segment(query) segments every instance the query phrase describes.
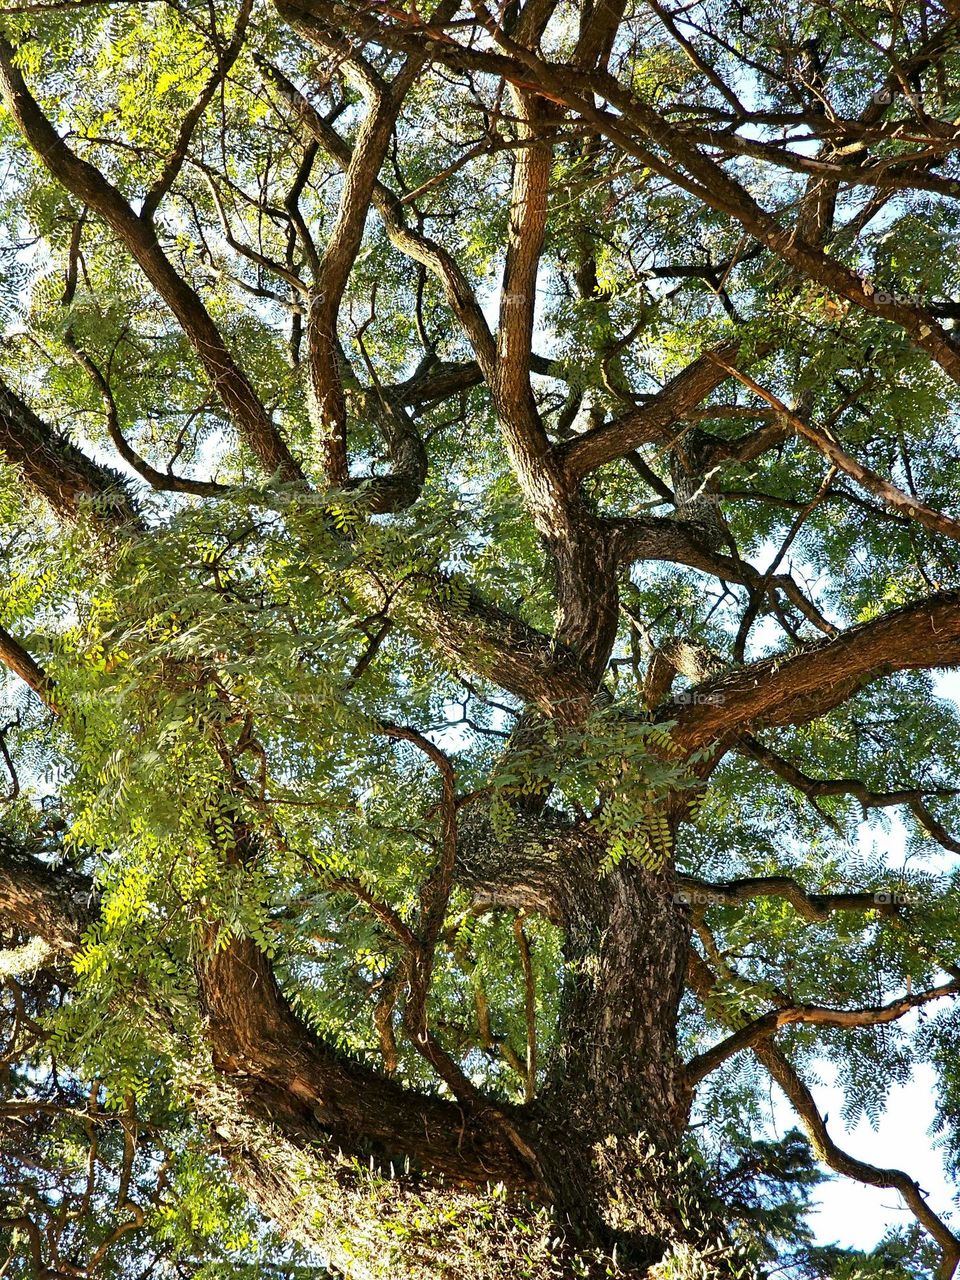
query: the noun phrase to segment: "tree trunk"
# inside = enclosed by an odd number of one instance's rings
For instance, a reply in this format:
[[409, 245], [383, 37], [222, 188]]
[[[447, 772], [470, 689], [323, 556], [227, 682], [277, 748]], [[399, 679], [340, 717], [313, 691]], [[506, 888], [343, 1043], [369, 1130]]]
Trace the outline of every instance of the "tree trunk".
[[[676, 1041], [679, 1007], [684, 988], [690, 937], [688, 910], [677, 893], [672, 865], [653, 872], [626, 860], [605, 874], [602, 868], [607, 845], [586, 824], [572, 825], [547, 807], [537, 817], [520, 809], [512, 838], [498, 842], [484, 814], [463, 815], [458, 880], [479, 903], [523, 908], [545, 914], [564, 930], [564, 984], [557, 1038], [558, 1054], [525, 1133], [535, 1151], [556, 1217], [569, 1241], [587, 1252], [597, 1249], [639, 1277], [675, 1244], [717, 1255], [716, 1242], [723, 1229], [705, 1208], [709, 1196], [689, 1168], [680, 1173], [690, 1100]], [[707, 1256], [698, 1275], [725, 1274], [723, 1258]], [[665, 804], [673, 827], [681, 806]]]
[[602, 877], [588, 865], [566, 895], [566, 983], [558, 1039], [563, 1046], [539, 1103], [542, 1117], [538, 1148], [559, 1216], [576, 1240], [616, 1250], [620, 1264], [642, 1269], [660, 1259], [673, 1240], [694, 1242], [681, 1219], [670, 1169], [676, 1164], [689, 1106], [676, 1044], [676, 1026], [686, 967], [689, 929], [681, 907], [674, 900], [673, 876], [669, 868], [653, 873], [625, 861]]

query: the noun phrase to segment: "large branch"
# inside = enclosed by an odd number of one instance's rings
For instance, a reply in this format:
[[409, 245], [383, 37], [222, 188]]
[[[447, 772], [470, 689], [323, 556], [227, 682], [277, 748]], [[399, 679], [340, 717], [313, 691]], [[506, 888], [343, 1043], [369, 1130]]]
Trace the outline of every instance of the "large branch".
[[84, 511], [93, 519], [105, 524], [136, 523], [138, 518], [124, 480], [119, 474], [92, 461], [69, 441], [37, 416], [21, 398], [0, 379], [0, 452], [21, 474], [26, 484], [43, 498], [60, 518], [76, 521]]
[[[458, 1105], [411, 1091], [321, 1042], [295, 1017], [276, 985], [268, 960], [252, 941], [235, 941], [214, 949], [198, 971], [210, 1049], [216, 1066], [236, 1082], [252, 1113], [305, 1142], [323, 1146], [335, 1143], [359, 1156], [410, 1161], [461, 1184], [484, 1186], [490, 1178], [528, 1189], [534, 1180], [515, 1150], [483, 1113], [466, 1118]], [[97, 894], [90, 879], [68, 869], [53, 869], [0, 836], [0, 923], [42, 939], [63, 956], [73, 955], [98, 915]]]
[[7, 107], [19, 129], [48, 171], [64, 188], [98, 214], [123, 243], [176, 318], [244, 440], [267, 472], [287, 481], [303, 481], [302, 472], [243, 371], [239, 367], [196, 291], [177, 271], [164, 253], [151, 222], [136, 214], [124, 198], [96, 167], [76, 155], [63, 141], [30, 92], [16, 62], [17, 49], [0, 36], [0, 86]]
[[[546, 715], [568, 724], [582, 723], [590, 709], [595, 689], [593, 674], [578, 654], [469, 589], [458, 605], [443, 599], [443, 583], [438, 582], [435, 588], [407, 599], [400, 593], [396, 605], [397, 616], [447, 657], [451, 664], [483, 676], [519, 698], [540, 708]], [[375, 607], [384, 607], [389, 599], [381, 596]]]
[[714, 351], [706, 352], [683, 368], [651, 400], [619, 417], [585, 432], [560, 446], [559, 452], [569, 476], [577, 480], [590, 471], [627, 454], [645, 443], [669, 443], [673, 428], [720, 386], [727, 376], [716, 357], [726, 361], [735, 359], [740, 346], [736, 341], [722, 344]]
[[26, 934], [40, 938], [56, 951], [69, 955], [77, 950], [84, 932], [96, 920], [98, 896], [92, 881], [87, 877], [66, 868], [54, 868], [17, 846], [5, 835], [0, 834], [0, 921]]
[[491, 389], [504, 440], [516, 475], [533, 520], [545, 537], [553, 538], [568, 521], [572, 490], [565, 480], [542, 425], [530, 381], [532, 347], [539, 267], [546, 225], [552, 148], [540, 135], [540, 103], [514, 91], [513, 100], [521, 140], [527, 143], [515, 156], [509, 212], [509, 227], [498, 323], [496, 367]]
[[758, 898], [777, 897], [789, 902], [803, 918], [813, 923], [822, 923], [837, 911], [870, 911], [895, 917], [900, 914], [900, 906], [888, 892], [810, 893], [796, 881], [786, 876], [746, 877], [724, 882], [711, 882], [692, 876], [678, 875], [676, 879], [681, 900], [697, 911], [711, 905], [730, 905], [747, 903]]
[[[477, 1092], [467, 1116], [459, 1105], [417, 1093], [348, 1058], [313, 1034], [294, 1014], [278, 988], [269, 959], [251, 939], [231, 939], [226, 946], [214, 945], [211, 935], [207, 959], [199, 963], [197, 973], [203, 1007], [207, 1017], [207, 1038], [215, 1066], [235, 1081], [253, 1113], [301, 1141], [320, 1144], [335, 1140], [342, 1148], [364, 1158], [372, 1152], [384, 1160], [410, 1160], [461, 1185], [485, 1185], [492, 1176], [517, 1188], [533, 1189], [538, 1182], [523, 1154], [528, 1149], [502, 1106], [487, 1104]], [[73, 954], [97, 914], [97, 896], [90, 879], [66, 869], [55, 870], [0, 836], [0, 920], [41, 939], [57, 952]], [[426, 942], [435, 943], [454, 870], [455, 847], [453, 843], [424, 891], [424, 927], [432, 930]], [[451, 775], [445, 776], [446, 828], [455, 830], [455, 808]], [[409, 737], [411, 732], [389, 725], [391, 736]], [[434, 745], [416, 734], [416, 740], [435, 753]]]
[[718, 741], [728, 742], [748, 729], [805, 722], [833, 709], [875, 678], [898, 671], [948, 667], [960, 664], [960, 591], [936, 594], [844, 631], [835, 638], [752, 663], [697, 686], [692, 702], [680, 705], [668, 703], [661, 708], [660, 716], [677, 721], [672, 735], [684, 749], [692, 751]]
[[307, 319], [307, 360], [315, 429], [318, 433], [321, 460], [329, 487], [345, 488], [349, 475], [346, 405], [341, 377], [338, 320], [340, 307], [361, 243], [374, 188], [392, 136], [403, 99], [426, 61], [426, 51], [418, 55], [410, 54], [392, 82], [379, 88], [358, 130], [344, 178], [337, 214], [317, 270], [314, 287], [310, 290]]
[[417, 1093], [322, 1043], [293, 1013], [277, 987], [269, 961], [252, 941], [232, 941], [225, 947], [212, 949], [198, 971], [209, 1043], [216, 1067], [232, 1079], [253, 1114], [279, 1126], [290, 1137], [322, 1145], [335, 1144], [363, 1159], [372, 1154], [380, 1161], [392, 1160], [400, 1167], [407, 1158], [419, 1169], [442, 1175], [455, 1184], [481, 1186], [498, 1179], [515, 1188], [531, 1189], [536, 1183], [530, 1169], [492, 1117], [503, 1106], [471, 1108], [466, 1114], [460, 1104]]

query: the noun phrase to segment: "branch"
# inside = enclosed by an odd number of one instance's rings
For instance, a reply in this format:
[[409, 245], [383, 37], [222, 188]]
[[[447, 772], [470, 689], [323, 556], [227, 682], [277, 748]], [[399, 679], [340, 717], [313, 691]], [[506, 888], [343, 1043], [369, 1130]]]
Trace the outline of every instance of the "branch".
[[383, 732], [393, 740], [410, 742], [435, 765], [441, 777], [442, 791], [441, 813], [442, 819], [441, 856], [434, 871], [421, 888], [420, 897], [420, 927], [422, 944], [432, 953], [440, 936], [453, 881], [457, 855], [457, 802], [455, 770], [448, 756], [428, 738], [414, 728], [381, 721], [380, 726]]
[[162, 171], [143, 199], [141, 210], [141, 218], [150, 221], [181, 170], [195, 129], [217, 90], [222, 84], [240, 54], [247, 29], [252, 8], [252, 0], [241, 0], [230, 42], [221, 52], [217, 49], [217, 66], [200, 92], [181, 123], [176, 143], [164, 163]]
[[930, 1208], [918, 1183], [902, 1170], [889, 1168], [879, 1168], [849, 1155], [833, 1142], [809, 1089], [799, 1077], [783, 1053], [773, 1044], [760, 1043], [752, 1048], [755, 1055], [780, 1086], [801, 1119], [817, 1157], [835, 1172], [871, 1186], [898, 1191], [919, 1223], [934, 1239], [942, 1251], [942, 1260], [936, 1274], [938, 1280], [951, 1280], [960, 1264], [960, 1241], [938, 1215]]
[[513, 930], [520, 957], [524, 978], [525, 1002], [525, 1014], [527, 1033], [527, 1042], [525, 1084], [525, 1101], [529, 1103], [534, 1099], [536, 1088], [537, 1057], [536, 1008], [536, 988], [529, 943], [523, 925], [523, 916], [519, 913], [514, 917]]
[[24, 681], [41, 699], [48, 707], [56, 713], [57, 709], [54, 699], [54, 685], [52, 680], [27, 650], [4, 629], [0, 627], [0, 661]]
[[746, 561], [716, 551], [704, 541], [702, 530], [695, 522], [668, 517], [647, 517], [613, 518], [607, 522], [616, 532], [615, 553], [619, 562], [624, 564], [637, 561], [654, 560], [680, 564], [708, 573], [724, 581], [739, 583], [755, 591], [781, 591], [816, 628], [827, 636], [837, 636], [837, 629], [804, 594], [792, 577], [786, 573], [775, 573], [768, 577]]
[[[743, 752], [764, 765], [782, 779], [814, 801], [818, 798], [840, 795], [851, 795], [860, 802], [864, 812], [871, 808], [884, 808], [904, 805], [910, 808], [921, 827], [946, 848], [960, 854], [960, 845], [932, 815], [924, 802], [924, 796], [935, 793], [916, 788], [874, 793], [858, 779], [851, 778], [829, 779], [814, 779], [753, 737], [746, 736], [740, 748]], [[947, 795], [959, 794], [954, 790], [948, 790]], [[943, 790], [935, 794], [944, 795]]]
[[620, 417], [590, 430], [559, 446], [558, 452], [571, 479], [578, 480], [590, 471], [627, 454], [645, 443], [668, 443], [673, 428], [725, 381], [727, 374], [721, 370], [715, 355], [726, 361], [734, 359], [740, 348], [739, 342], [724, 343], [714, 352], [706, 352], [686, 366], [649, 401]]
[[117, 473], [89, 459], [68, 440], [40, 418], [0, 379], [0, 452], [19, 471], [27, 485], [45, 499], [56, 514], [65, 519], [76, 522], [82, 514], [90, 514], [95, 521], [111, 526], [121, 522], [136, 526], [139, 519], [123, 478]]
[[665, 703], [660, 715], [677, 721], [672, 736], [685, 750], [694, 750], [762, 726], [802, 723], [830, 711], [872, 680], [897, 671], [947, 667], [960, 663], [960, 592], [942, 592], [841, 632], [833, 639], [815, 643], [791, 653], [779, 654], [727, 673], [697, 687], [694, 702], [679, 706]]
[[847, 1028], [880, 1025], [898, 1020], [914, 1009], [960, 992], [960, 980], [955, 979], [937, 987], [879, 1006], [851, 1009], [841, 1009], [811, 1005], [788, 1006], [770, 1011], [737, 1030], [713, 1047], [691, 1059], [685, 1067], [685, 1082], [692, 1089], [733, 1055], [746, 1048], [751, 1048], [773, 1035], [783, 1026], [801, 1024]]
[[269, 961], [251, 940], [246, 939], [211, 948], [199, 973], [202, 1003], [207, 1019], [207, 1035], [216, 1068], [231, 1077], [253, 1115], [277, 1125], [300, 1142], [333, 1143], [358, 1155], [373, 1148], [382, 1159], [409, 1159], [458, 1185], [485, 1186], [492, 1177], [517, 1188], [532, 1189], [536, 1182], [514, 1143], [491, 1118], [488, 1105], [465, 1110], [460, 1104], [418, 1093], [355, 1061], [318, 1039], [293, 1013], [278, 988]]
[[529, 143], [515, 156], [509, 213], [509, 229], [499, 315], [495, 376], [490, 387], [506, 447], [532, 517], [544, 536], [556, 537], [559, 526], [568, 524], [572, 489], [563, 476], [541, 422], [530, 381], [531, 359], [538, 275], [547, 217], [548, 197], [553, 148], [538, 137], [541, 105], [526, 95], [513, 92], [513, 105], [518, 118], [519, 137]]
[[[373, 185], [372, 202], [381, 217], [390, 240], [400, 251], [432, 272], [443, 286], [448, 302], [469, 340], [484, 378], [490, 383], [494, 380], [495, 344], [483, 312], [467, 278], [452, 256], [444, 247], [408, 225], [404, 205], [392, 191], [378, 180]], [[261, 58], [256, 58], [257, 65], [290, 107], [301, 126], [346, 172], [352, 160], [352, 149], [278, 68]]]
[[723, 882], [709, 882], [693, 876], [678, 875], [676, 879], [680, 892], [678, 898], [695, 908], [713, 905], [744, 903], [762, 897], [777, 897], [788, 901], [803, 918], [813, 923], [821, 923], [838, 911], [873, 911], [879, 914], [896, 917], [900, 915], [900, 906], [887, 892], [823, 893], [809, 893], [797, 881], [785, 876], [749, 877]]
[[[471, 389], [484, 381], [484, 375], [476, 361], [446, 362], [429, 356], [405, 382], [395, 384], [385, 389], [401, 404], [408, 407], [417, 407], [438, 402]], [[564, 380], [564, 371], [561, 363], [532, 352], [530, 356], [531, 369], [534, 373], [557, 379]]]
[[362, 120], [344, 174], [344, 181], [337, 214], [309, 296], [307, 319], [307, 361], [314, 431], [319, 435], [322, 466], [329, 488], [344, 488], [348, 481], [347, 416], [340, 371], [340, 350], [337, 331], [340, 305], [361, 243], [373, 191], [391, 139], [403, 98], [424, 64], [426, 53], [408, 57], [393, 81], [377, 90], [370, 110]]
[[[767, 1040], [752, 1046], [754, 1054], [781, 1087], [802, 1121], [816, 1156], [830, 1168], [846, 1177], [877, 1187], [895, 1189], [900, 1193], [918, 1221], [940, 1246], [943, 1256], [936, 1280], [951, 1280], [960, 1264], [960, 1242], [928, 1205], [918, 1184], [901, 1170], [878, 1168], [848, 1155], [832, 1141], [810, 1091], [796, 1073], [781, 1050]], [[718, 980], [707, 964], [692, 947], [688, 954], [688, 981], [701, 1000], [708, 999]]]
[[158, 471], [132, 448], [124, 436], [120, 427], [116, 405], [110, 385], [100, 369], [85, 351], [75, 345], [69, 332], [66, 336], [66, 344], [79, 364], [94, 382], [103, 402], [108, 433], [123, 461], [157, 491], [185, 493], [202, 497], [215, 497], [229, 494], [232, 487], [211, 481], [201, 481]]
[[744, 385], [762, 398], [805, 439], [817, 449], [838, 469], [844, 472], [869, 492], [880, 498], [896, 511], [917, 522], [926, 528], [960, 542], [960, 522], [924, 504], [851, 457], [831, 438], [789, 410], [780, 400], [749, 377], [717, 355], [711, 355], [712, 359]]
[[[404, 1022], [415, 1049], [437, 1072], [459, 1102], [468, 1107], [480, 1100], [480, 1092], [442, 1045], [430, 1027], [427, 1005], [437, 945], [440, 938], [452, 888], [457, 857], [457, 803], [455, 770], [448, 756], [416, 729], [380, 721], [381, 730], [395, 740], [410, 742], [434, 764], [440, 773], [442, 786], [441, 816], [442, 826], [441, 849], [436, 866], [420, 888], [420, 914], [418, 934], [407, 951], [407, 972], [409, 984], [409, 996], [404, 1013]], [[516, 1132], [503, 1115], [493, 1108], [492, 1114], [511, 1140], [517, 1139]], [[528, 1150], [521, 1141], [513, 1143], [525, 1156]]]
[[71, 955], [78, 949], [84, 933], [97, 917], [98, 901], [93, 882], [87, 877], [65, 867], [55, 869], [22, 849], [15, 847], [5, 835], [0, 834], [0, 919], [24, 933], [41, 939], [60, 954]]
[[135, 214], [118, 190], [93, 165], [74, 154], [62, 140], [29, 91], [16, 62], [16, 49], [0, 36], [0, 85], [7, 108], [23, 135], [49, 172], [64, 188], [97, 213], [122, 242], [173, 313], [243, 438], [269, 474], [277, 474], [284, 481], [301, 482], [304, 475], [247, 379], [228, 350], [221, 335], [195, 290], [176, 270], [164, 253], [151, 222]]
[[[446, 583], [438, 581], [427, 594], [398, 598], [391, 612], [447, 657], [450, 662], [486, 678], [563, 724], [580, 724], [592, 706], [595, 689], [592, 677], [572, 650], [485, 599], [478, 592], [468, 589], [462, 603], [452, 604], [441, 596]], [[376, 612], [391, 606], [390, 596], [370, 599]]]

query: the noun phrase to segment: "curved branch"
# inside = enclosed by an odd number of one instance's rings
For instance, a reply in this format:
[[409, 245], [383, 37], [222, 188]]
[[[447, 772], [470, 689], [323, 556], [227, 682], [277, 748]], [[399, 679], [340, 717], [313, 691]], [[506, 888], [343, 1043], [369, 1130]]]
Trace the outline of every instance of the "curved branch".
[[693, 1088], [732, 1056], [746, 1048], [751, 1048], [773, 1035], [783, 1026], [801, 1024], [847, 1028], [881, 1025], [898, 1020], [914, 1009], [960, 992], [960, 980], [955, 979], [937, 987], [879, 1006], [854, 1009], [841, 1009], [811, 1005], [788, 1006], [770, 1011], [740, 1028], [711, 1048], [691, 1059], [685, 1066], [685, 1077], [688, 1088]]
[[763, 764], [778, 776], [815, 802], [817, 798], [849, 794], [859, 801], [865, 813], [869, 809], [908, 806], [921, 826], [944, 847], [953, 852], [960, 853], [960, 844], [930, 812], [923, 798], [928, 795], [953, 796], [959, 794], [956, 789], [900, 789], [888, 792], [873, 792], [859, 780], [854, 778], [816, 779], [810, 776], [751, 736], [746, 736], [739, 747], [745, 754]]
[[22, 134], [48, 171], [64, 188], [97, 213], [122, 242], [175, 317], [244, 439], [267, 472], [289, 482], [303, 482], [303, 473], [256, 394], [245, 373], [240, 369], [196, 291], [176, 270], [164, 252], [151, 223], [135, 213], [125, 199], [95, 166], [77, 156], [63, 141], [30, 92], [16, 62], [16, 48], [0, 36], [0, 85], [6, 105]]
[[[766, 1039], [752, 1046], [754, 1054], [782, 1089], [799, 1116], [817, 1157], [830, 1168], [846, 1177], [877, 1187], [898, 1190], [921, 1226], [933, 1237], [942, 1251], [942, 1262], [937, 1274], [938, 1280], [951, 1280], [960, 1264], [960, 1241], [928, 1204], [918, 1184], [902, 1170], [879, 1168], [850, 1156], [832, 1141], [810, 1091], [797, 1074], [781, 1050]], [[702, 1000], [708, 998], [717, 984], [716, 976], [708, 965], [692, 947], [688, 954], [688, 983]]]
[[123, 461], [157, 491], [180, 492], [202, 497], [215, 497], [230, 494], [231, 487], [211, 481], [200, 481], [158, 471], [132, 448], [124, 436], [120, 426], [116, 405], [110, 385], [100, 369], [87, 353], [73, 343], [72, 337], [68, 335], [67, 344], [75, 358], [95, 384], [103, 402], [108, 433]]
[[[269, 961], [251, 940], [232, 941], [225, 947], [213, 948], [198, 974], [210, 1045], [217, 1067], [236, 1080], [253, 1114], [281, 1126], [287, 1134], [314, 1143], [340, 1142], [343, 1147], [368, 1156], [371, 1146], [385, 1158], [407, 1156], [460, 1184], [483, 1186], [491, 1177], [528, 1190], [532, 1184], [530, 1171], [512, 1143], [482, 1111], [467, 1118], [458, 1105], [411, 1091], [338, 1052], [313, 1036], [293, 1014], [277, 987]], [[98, 902], [91, 880], [73, 871], [52, 868], [0, 837], [0, 918], [69, 956], [79, 948], [85, 930], [97, 919]]]
[[942, 1251], [942, 1260], [937, 1272], [937, 1280], [951, 1280], [960, 1265], [960, 1241], [941, 1218], [930, 1208], [918, 1183], [901, 1169], [879, 1168], [849, 1155], [833, 1142], [809, 1089], [797, 1074], [783, 1053], [774, 1044], [762, 1043], [753, 1047], [754, 1054], [782, 1089], [798, 1114], [809, 1137], [815, 1153], [830, 1169], [852, 1179], [876, 1187], [898, 1191], [919, 1223], [934, 1239]]
[[671, 430], [726, 380], [727, 375], [715, 358], [715, 354], [724, 360], [734, 360], [740, 349], [740, 342], [729, 342], [695, 359], [676, 375], [650, 400], [620, 417], [589, 430], [558, 447], [558, 453], [570, 479], [578, 480], [591, 471], [626, 454], [647, 443], [666, 443], [670, 438]]
[[826, 636], [838, 635], [836, 627], [826, 619], [814, 603], [808, 599], [789, 573], [766, 575], [747, 562], [715, 550], [704, 541], [702, 528], [692, 521], [668, 517], [612, 517], [606, 524], [615, 531], [615, 554], [619, 562], [625, 564], [636, 561], [655, 560], [679, 564], [702, 571], [727, 582], [735, 582], [756, 591], [782, 592], [806, 619]]

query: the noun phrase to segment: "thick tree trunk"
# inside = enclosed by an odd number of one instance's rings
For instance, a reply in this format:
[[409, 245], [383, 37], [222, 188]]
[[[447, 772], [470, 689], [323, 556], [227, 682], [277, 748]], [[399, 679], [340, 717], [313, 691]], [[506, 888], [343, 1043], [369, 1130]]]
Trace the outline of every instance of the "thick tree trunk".
[[687, 909], [677, 894], [672, 866], [653, 872], [626, 861], [605, 874], [601, 869], [607, 846], [587, 825], [574, 826], [547, 808], [537, 816], [521, 811], [512, 839], [498, 842], [484, 815], [463, 816], [458, 880], [481, 903], [518, 907], [547, 915], [564, 930], [565, 971], [557, 1056], [541, 1096], [532, 1109], [536, 1123], [525, 1131], [537, 1155], [558, 1222], [570, 1240], [586, 1250], [600, 1249], [640, 1276], [674, 1244], [698, 1248], [706, 1236], [716, 1240], [718, 1226], [703, 1211], [706, 1192], [676, 1172], [689, 1112], [690, 1097], [676, 1043], [679, 1006], [684, 989], [690, 933]]
[[601, 878], [593, 866], [585, 867], [566, 895], [566, 985], [558, 1041], [563, 1045], [539, 1104], [543, 1117], [538, 1150], [560, 1216], [575, 1239], [610, 1250], [615, 1244], [619, 1261], [641, 1269], [660, 1259], [673, 1241], [695, 1242], [681, 1219], [671, 1173], [686, 1124], [688, 1101], [676, 1044], [676, 1026], [685, 973], [689, 931], [682, 909], [675, 901], [672, 871], [651, 872], [624, 862]]
[[[317, 1040], [298, 1022], [276, 985], [269, 963], [251, 940], [232, 940], [199, 960], [198, 976], [207, 1040], [223, 1089], [197, 1084], [196, 1102], [222, 1140], [239, 1178], [267, 1214], [331, 1259], [338, 1240], [352, 1276], [511, 1277], [531, 1250], [541, 1261], [531, 1275], [605, 1275], [614, 1256], [623, 1276], [639, 1279], [675, 1245], [697, 1248], [708, 1232], [689, 1209], [698, 1192], [674, 1168], [689, 1103], [674, 1038], [686, 964], [688, 925], [669, 868], [653, 873], [628, 863], [600, 875], [603, 842], [587, 828], [571, 828], [550, 811], [520, 820], [515, 841], [497, 842], [485, 821], [467, 823], [459, 879], [492, 898], [543, 910], [565, 930], [566, 974], [558, 1041], [563, 1047], [539, 1100], [527, 1108], [468, 1107], [416, 1093]], [[69, 954], [96, 910], [89, 883], [6, 848], [0, 860], [1, 906], [18, 921]], [[376, 1258], [396, 1245], [390, 1224], [403, 1223], [405, 1251], [381, 1271]], [[381, 1171], [369, 1181], [358, 1175], [357, 1158]], [[703, 1275], [723, 1275], [722, 1262], [700, 1269]], [[432, 1224], [417, 1235], [413, 1249], [410, 1224]]]

